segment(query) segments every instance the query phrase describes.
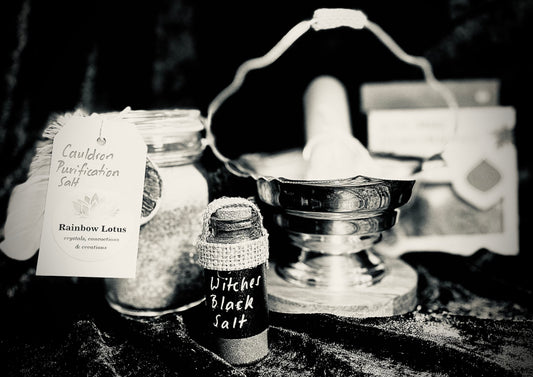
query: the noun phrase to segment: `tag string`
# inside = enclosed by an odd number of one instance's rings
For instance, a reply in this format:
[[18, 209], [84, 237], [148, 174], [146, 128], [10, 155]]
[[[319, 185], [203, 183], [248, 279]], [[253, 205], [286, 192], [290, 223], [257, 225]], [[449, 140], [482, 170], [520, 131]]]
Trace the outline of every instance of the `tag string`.
[[104, 145], [106, 144], [106, 140], [103, 136], [102, 138], [102, 132], [104, 123], [104, 119], [102, 119], [100, 124], [99, 135], [97, 139], [97, 143], [100, 145]]
[[[103, 135], [103, 131], [104, 123], [107, 119], [122, 119], [123, 115], [126, 114], [131, 111], [131, 107], [127, 105], [127, 107], [123, 109], [120, 113], [115, 113], [108, 115], [101, 115], [101, 121], [99, 130], [99, 134], [96, 141], [100, 145], [105, 145], [107, 141], [105, 137], [101, 136]], [[98, 115], [100, 114], [95, 114]]]
[[[370, 21], [364, 13], [358, 10], [337, 8], [333, 9], [324, 8], [315, 10], [312, 19], [301, 21], [288, 31], [275, 46], [263, 56], [248, 60], [241, 64], [238, 68], [232, 82], [217, 95], [209, 105], [206, 120], [206, 139], [216, 157], [225, 164], [226, 168], [237, 176], [248, 177], [253, 175], [223, 155], [216, 146], [214, 135], [211, 128], [213, 116], [223, 103], [232, 95], [240, 89], [247, 73], [253, 70], [263, 68], [273, 63], [295, 42], [312, 27], [315, 31], [332, 29], [340, 27], [349, 27], [357, 30], [366, 29], [375, 35], [397, 58], [406, 63], [418, 67], [422, 70], [426, 83], [441, 96], [451, 111], [453, 128], [452, 129], [452, 136], [456, 134], [458, 126], [458, 103], [452, 91], [436, 79], [433, 73], [431, 63], [424, 57], [409, 55], [378, 25]], [[437, 155], [441, 155], [451, 139], [451, 136], [440, 151]]]

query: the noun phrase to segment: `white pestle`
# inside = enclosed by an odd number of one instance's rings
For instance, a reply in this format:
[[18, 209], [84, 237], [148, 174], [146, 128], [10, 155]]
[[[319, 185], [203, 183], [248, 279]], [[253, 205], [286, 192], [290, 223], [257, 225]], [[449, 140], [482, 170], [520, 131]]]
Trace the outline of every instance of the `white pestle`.
[[359, 140], [353, 137], [348, 100], [345, 87], [339, 80], [331, 76], [319, 76], [312, 81], [307, 88], [303, 96], [304, 108], [306, 145], [303, 151], [303, 156], [307, 163], [306, 171], [304, 178], [308, 180], [322, 180], [346, 178], [362, 175], [373, 177], [379, 176], [379, 169], [369, 153]]

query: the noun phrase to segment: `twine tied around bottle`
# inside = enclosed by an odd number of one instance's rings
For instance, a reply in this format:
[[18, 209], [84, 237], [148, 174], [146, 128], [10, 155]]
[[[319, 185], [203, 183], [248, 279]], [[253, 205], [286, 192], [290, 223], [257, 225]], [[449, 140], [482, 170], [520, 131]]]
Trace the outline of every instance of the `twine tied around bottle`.
[[[263, 220], [258, 208], [252, 201], [242, 198], [237, 198], [224, 197], [212, 201], [207, 207], [204, 213], [203, 218], [202, 232], [197, 242], [198, 262], [202, 267], [212, 270], [225, 271], [233, 271], [245, 269], [257, 266], [268, 261], [269, 253], [268, 233], [262, 224]], [[218, 210], [225, 207], [250, 207], [252, 214], [252, 227], [255, 228], [260, 236], [258, 238], [241, 240], [236, 243], [224, 243], [208, 241], [214, 235], [211, 220], [212, 215]]]

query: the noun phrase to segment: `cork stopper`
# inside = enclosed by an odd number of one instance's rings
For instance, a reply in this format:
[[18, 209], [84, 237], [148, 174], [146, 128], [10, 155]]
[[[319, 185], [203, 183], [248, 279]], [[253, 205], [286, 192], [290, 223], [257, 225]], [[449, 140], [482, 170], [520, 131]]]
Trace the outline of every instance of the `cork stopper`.
[[252, 215], [252, 211], [251, 207], [243, 206], [228, 206], [217, 209], [214, 215], [217, 218], [224, 221], [238, 221], [247, 219], [251, 219]]
[[252, 211], [250, 207], [236, 206], [224, 207], [218, 209], [211, 217], [211, 222], [215, 235], [222, 236], [224, 233], [241, 231], [252, 228]]

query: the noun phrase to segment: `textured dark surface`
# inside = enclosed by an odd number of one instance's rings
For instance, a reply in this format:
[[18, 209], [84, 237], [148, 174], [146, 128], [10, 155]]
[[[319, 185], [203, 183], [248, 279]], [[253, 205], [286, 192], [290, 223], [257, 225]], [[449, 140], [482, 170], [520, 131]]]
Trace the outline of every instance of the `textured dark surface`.
[[294, 315], [271, 313], [269, 338], [270, 354], [257, 364], [246, 367], [232, 367], [208, 350], [211, 343], [205, 332], [205, 308], [201, 305], [180, 315], [168, 315], [151, 319], [134, 319], [121, 316], [108, 307], [104, 299], [100, 280], [38, 277], [34, 273], [35, 260], [20, 263], [0, 257], [1, 295], [0, 339], [1, 376], [400, 376], [524, 376], [533, 375], [533, 298], [531, 279], [523, 273], [528, 269], [517, 258], [499, 256], [486, 251], [481, 251], [469, 258], [440, 254], [420, 253], [406, 255], [404, 259], [419, 272], [418, 306], [414, 312], [394, 317], [357, 319], [324, 314]]

